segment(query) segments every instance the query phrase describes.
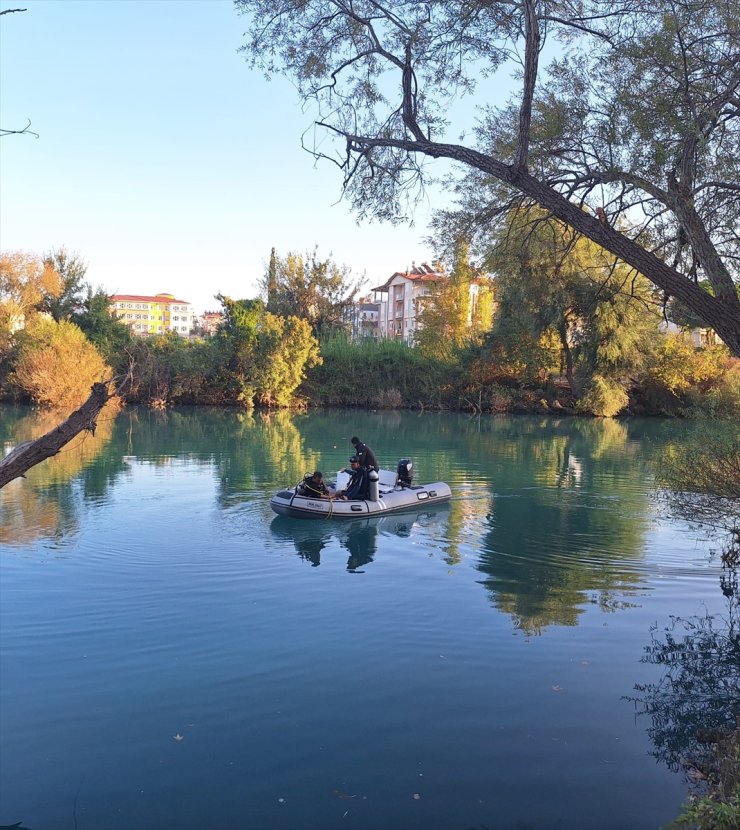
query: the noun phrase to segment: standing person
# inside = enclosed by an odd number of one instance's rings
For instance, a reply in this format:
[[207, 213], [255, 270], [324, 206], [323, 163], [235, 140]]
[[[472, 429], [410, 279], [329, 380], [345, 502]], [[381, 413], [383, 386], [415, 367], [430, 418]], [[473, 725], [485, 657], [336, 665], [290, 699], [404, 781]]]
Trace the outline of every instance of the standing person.
[[377, 460], [373, 450], [360, 440], [357, 436], [352, 436], [351, 442], [360, 461], [360, 465], [366, 467], [368, 470], [373, 469], [377, 472], [379, 472], [379, 468]]

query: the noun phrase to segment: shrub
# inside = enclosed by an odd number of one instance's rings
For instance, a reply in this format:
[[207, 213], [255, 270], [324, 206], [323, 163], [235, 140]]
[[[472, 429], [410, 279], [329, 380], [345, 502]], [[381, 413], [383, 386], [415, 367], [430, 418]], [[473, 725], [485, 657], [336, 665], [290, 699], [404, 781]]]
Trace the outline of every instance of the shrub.
[[714, 346], [701, 349], [695, 347], [691, 341], [679, 335], [667, 335], [662, 340], [654, 356], [654, 361], [646, 373], [646, 378], [656, 381], [676, 395], [690, 388], [710, 384], [718, 380], [724, 372], [729, 350], [722, 346]]
[[626, 390], [617, 382], [599, 375], [594, 375], [585, 387], [583, 393], [576, 403], [576, 410], [583, 414], [591, 414], [598, 417], [613, 417], [625, 408], [630, 403]]
[[688, 390], [686, 398], [689, 406], [699, 414], [706, 417], [719, 418], [740, 418], [740, 359], [729, 359], [726, 365], [724, 373], [716, 379], [711, 388], [703, 393], [696, 389]]
[[40, 406], [71, 410], [80, 405], [89, 395], [92, 384], [101, 381], [110, 371], [99, 352], [86, 338], [83, 332], [75, 325], [65, 321], [57, 322], [49, 318], [38, 317], [24, 330], [19, 338], [19, 347], [14, 369], [10, 376], [10, 382], [19, 393]]

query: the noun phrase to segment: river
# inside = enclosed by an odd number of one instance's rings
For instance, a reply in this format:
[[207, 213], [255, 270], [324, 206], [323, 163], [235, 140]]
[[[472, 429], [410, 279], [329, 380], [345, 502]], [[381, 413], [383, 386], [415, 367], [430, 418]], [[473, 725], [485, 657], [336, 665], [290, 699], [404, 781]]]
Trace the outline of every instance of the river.
[[[103, 416], [98, 428], [0, 492], [0, 825], [19, 822], [30, 830], [332, 830], [467, 830], [649, 830], [674, 819], [686, 794], [686, 783], [664, 752], [671, 706], [645, 715], [667, 669], [648, 657], [674, 619], [720, 618], [726, 606], [710, 544], [667, 515], [656, 496], [651, 463], [670, 441], [682, 440], [695, 427], [680, 421], [482, 417], [443, 413], [327, 411], [266, 415], [207, 409], [154, 412], [141, 409]], [[386, 468], [409, 456], [418, 481], [448, 481], [454, 495], [449, 505], [358, 522], [302, 521], [273, 516], [269, 495], [317, 468], [328, 474], [347, 465], [352, 434], [369, 443]], [[0, 435], [6, 449], [51, 427], [50, 417], [7, 405], [0, 410]]]

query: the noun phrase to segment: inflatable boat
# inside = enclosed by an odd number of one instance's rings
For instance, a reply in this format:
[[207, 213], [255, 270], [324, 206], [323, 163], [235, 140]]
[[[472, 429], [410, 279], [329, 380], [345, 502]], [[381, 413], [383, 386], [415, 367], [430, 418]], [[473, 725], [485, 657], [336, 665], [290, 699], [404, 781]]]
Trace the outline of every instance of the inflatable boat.
[[[449, 501], [451, 494], [450, 488], [444, 481], [423, 485], [413, 485], [412, 480], [412, 463], [407, 459], [401, 459], [396, 472], [382, 469], [376, 474], [370, 473], [370, 477], [367, 498], [362, 499], [342, 500], [338, 498], [320, 498], [304, 494], [300, 485], [279, 491], [271, 498], [270, 505], [277, 514], [294, 518], [339, 519], [354, 519], [422, 508], [428, 505]], [[335, 491], [342, 491], [349, 483], [350, 471], [344, 470], [337, 473]]]

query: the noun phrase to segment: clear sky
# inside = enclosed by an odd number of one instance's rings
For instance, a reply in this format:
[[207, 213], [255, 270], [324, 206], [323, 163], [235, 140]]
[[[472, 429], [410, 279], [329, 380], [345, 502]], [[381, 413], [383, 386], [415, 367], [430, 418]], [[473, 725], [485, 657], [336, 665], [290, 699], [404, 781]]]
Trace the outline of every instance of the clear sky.
[[432, 258], [433, 251], [423, 242], [433, 203], [418, 209], [413, 228], [374, 223], [359, 226], [341, 196], [340, 172], [327, 164], [317, 166], [300, 145], [301, 134], [312, 124], [310, 115], [302, 113], [295, 90], [284, 78], [268, 82], [237, 53], [246, 25], [229, 0], [0, 0], [0, 9], [25, 8], [25, 12], [0, 16], [0, 127], [19, 130], [30, 119], [39, 136], [6, 136], [0, 139], [0, 248], [42, 253], [61, 246], [80, 254], [88, 264], [87, 281], [112, 293], [171, 293], [194, 304], [197, 312], [219, 307], [213, 297], [218, 291], [236, 298], [255, 297], [273, 245], [280, 255], [318, 249], [319, 255], [351, 267], [353, 277], [367, 276], [366, 288], [383, 283], [393, 272]]

